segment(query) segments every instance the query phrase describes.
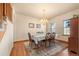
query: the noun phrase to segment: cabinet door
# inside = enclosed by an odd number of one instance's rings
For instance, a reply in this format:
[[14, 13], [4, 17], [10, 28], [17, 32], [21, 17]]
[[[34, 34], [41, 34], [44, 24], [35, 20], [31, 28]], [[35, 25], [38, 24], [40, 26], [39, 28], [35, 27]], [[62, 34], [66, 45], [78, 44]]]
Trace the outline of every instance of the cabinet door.
[[3, 15], [3, 5], [4, 4], [0, 3], [0, 23], [2, 21]]
[[79, 45], [79, 44], [78, 31], [79, 30], [78, 27], [79, 19], [77, 18], [72, 18], [74, 19], [70, 20], [70, 35], [69, 44], [69, 48], [70, 50], [75, 52], [78, 53], [79, 49], [78, 51], [79, 47], [78, 49]]
[[70, 37], [78, 37], [78, 20], [79, 22], [78, 18], [73, 18], [70, 22]]
[[74, 52], [78, 53], [78, 38], [70, 37], [69, 40], [69, 50]]
[[78, 19], [78, 56], [79, 54], [79, 17]]
[[10, 3], [6, 3], [6, 15], [9, 19], [12, 23], [12, 8]]

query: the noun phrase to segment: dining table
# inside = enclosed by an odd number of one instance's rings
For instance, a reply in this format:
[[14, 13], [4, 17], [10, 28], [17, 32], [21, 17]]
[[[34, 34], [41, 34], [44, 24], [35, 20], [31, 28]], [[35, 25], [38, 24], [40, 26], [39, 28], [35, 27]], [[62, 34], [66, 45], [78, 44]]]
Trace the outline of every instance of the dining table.
[[37, 45], [38, 43], [39, 42], [43, 40], [45, 40], [45, 35], [33, 35], [33, 39]]

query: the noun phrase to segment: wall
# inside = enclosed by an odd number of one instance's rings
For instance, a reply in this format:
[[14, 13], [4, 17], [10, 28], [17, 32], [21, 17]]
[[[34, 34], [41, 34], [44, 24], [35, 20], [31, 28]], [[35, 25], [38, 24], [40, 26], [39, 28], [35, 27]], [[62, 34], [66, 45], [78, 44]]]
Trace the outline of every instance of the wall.
[[[66, 41], [68, 41], [68, 36], [63, 36], [64, 34], [64, 26], [63, 22], [64, 20], [72, 18], [74, 14], [79, 14], [79, 9], [75, 9], [77, 10], [74, 10], [70, 12], [65, 13], [61, 15], [55, 17], [50, 20], [49, 25], [49, 33], [50, 31], [50, 24], [52, 23], [56, 23], [56, 33], [58, 34], [57, 39], [63, 40]], [[62, 37], [61, 38], [61, 36], [62, 36]], [[62, 38], [63, 38], [64, 39], [62, 39]]]
[[[41, 22], [39, 20], [39, 19], [27, 16], [28, 15], [24, 15], [20, 13], [16, 13], [15, 15], [14, 28], [14, 41], [25, 40], [29, 39], [28, 38], [28, 37], [27, 33], [30, 32], [32, 33], [30, 34], [35, 34], [37, 30], [38, 31], [44, 31], [45, 33], [45, 25], [41, 24]], [[50, 20], [49, 24], [52, 23], [56, 23], [57, 27], [56, 25], [56, 33], [58, 34], [56, 38], [59, 39], [63, 40], [62, 39], [62, 37], [64, 41], [67, 41], [68, 36], [63, 36], [64, 31], [63, 28], [64, 30], [63, 25], [63, 20], [69, 19], [72, 18], [73, 15], [75, 14], [79, 14], [79, 9], [69, 12], [63, 14], [53, 18]], [[41, 29], [40, 27], [40, 30], [35, 28], [31, 29], [28, 28], [28, 23], [32, 23], [37, 24], [39, 23], [39, 24], [43, 25]], [[49, 25], [48, 30], [48, 32], [50, 32], [50, 28], [49, 30], [50, 26]]]
[[[39, 19], [31, 17], [18, 13], [17, 12], [15, 16], [14, 27], [14, 38], [15, 40], [13, 41], [26, 40], [28, 39], [28, 32], [29, 32], [33, 35], [37, 34], [36, 33], [36, 32], [41, 31], [45, 32], [45, 25], [41, 23], [41, 21]], [[32, 29], [28, 27], [28, 23], [41, 24], [42, 27], [40, 29], [38, 28], [32, 28]]]
[[13, 24], [9, 21], [7, 19], [7, 23], [6, 30], [2, 39], [0, 42], [0, 56], [9, 56], [12, 48], [13, 46]]

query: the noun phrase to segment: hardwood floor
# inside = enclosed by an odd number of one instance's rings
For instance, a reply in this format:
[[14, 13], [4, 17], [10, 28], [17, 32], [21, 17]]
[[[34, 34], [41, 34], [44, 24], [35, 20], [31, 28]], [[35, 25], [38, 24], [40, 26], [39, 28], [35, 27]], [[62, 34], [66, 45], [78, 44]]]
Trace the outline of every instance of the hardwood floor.
[[15, 41], [14, 46], [12, 50], [10, 55], [13, 56], [29, 56], [30, 55], [26, 49], [25, 50], [24, 42], [16, 42]]
[[78, 56], [78, 55], [71, 52], [68, 52], [68, 48], [66, 48], [66, 49], [57, 54], [56, 56]]
[[[14, 46], [11, 52], [10, 56], [30, 56], [30, 52], [29, 54], [27, 49], [25, 49], [24, 42], [25, 42], [27, 41], [23, 41], [21, 42], [16, 42], [15, 41]], [[56, 56], [78, 56], [76, 54], [70, 53], [68, 52], [68, 48], [65, 49], [59, 52]]]

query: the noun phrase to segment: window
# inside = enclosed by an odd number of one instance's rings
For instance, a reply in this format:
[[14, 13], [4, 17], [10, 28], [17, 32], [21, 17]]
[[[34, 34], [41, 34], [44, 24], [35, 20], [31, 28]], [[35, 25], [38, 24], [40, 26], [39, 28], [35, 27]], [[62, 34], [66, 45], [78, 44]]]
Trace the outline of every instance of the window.
[[50, 30], [51, 32], [55, 32], [56, 30], [56, 23], [51, 23], [50, 26]]
[[64, 20], [64, 35], [70, 35], [70, 22], [69, 24], [70, 20]]

